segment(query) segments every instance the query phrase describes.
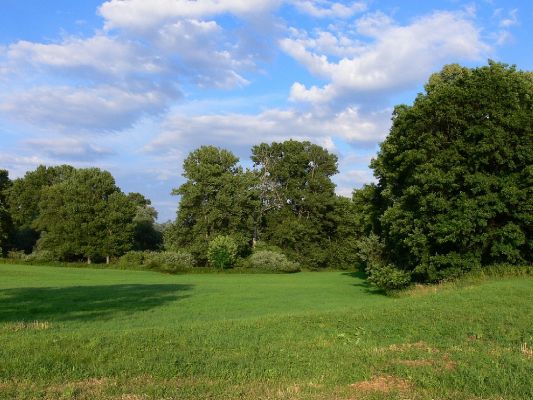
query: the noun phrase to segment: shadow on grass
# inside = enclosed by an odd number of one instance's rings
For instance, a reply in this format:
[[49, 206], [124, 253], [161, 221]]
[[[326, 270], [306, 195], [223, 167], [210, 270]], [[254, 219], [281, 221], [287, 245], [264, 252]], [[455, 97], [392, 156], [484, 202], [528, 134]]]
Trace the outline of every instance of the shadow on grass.
[[359, 282], [353, 284], [353, 286], [363, 288], [366, 293], [384, 296], [387, 296], [386, 292], [382, 290], [377, 288], [369, 283], [367, 279], [367, 274], [363, 271], [358, 270], [354, 272], [347, 272], [342, 274], [342, 275], [351, 277], [357, 279]]
[[151, 285], [135, 284], [133, 285], [85, 286], [69, 287], [37, 288], [23, 288], [0, 290], [0, 322], [29, 321], [41, 320], [52, 321], [66, 321], [73, 320], [86, 321], [98, 319], [109, 319], [119, 313], [131, 313], [148, 310], [162, 305], [166, 303], [189, 297], [185, 292], [191, 289], [192, 285], [171, 284], [161, 285]]

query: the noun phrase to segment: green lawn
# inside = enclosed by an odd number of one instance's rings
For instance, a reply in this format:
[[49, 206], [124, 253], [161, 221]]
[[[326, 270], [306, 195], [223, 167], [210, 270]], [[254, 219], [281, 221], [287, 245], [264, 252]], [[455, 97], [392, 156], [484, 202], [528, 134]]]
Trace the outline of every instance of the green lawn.
[[147, 272], [0, 265], [0, 399], [11, 399], [394, 399], [533, 399], [533, 280], [524, 278], [488, 281], [459, 288], [420, 291], [412, 295], [392, 299], [374, 291], [356, 274], [338, 272], [304, 273], [289, 275], [202, 274], [173, 276]]

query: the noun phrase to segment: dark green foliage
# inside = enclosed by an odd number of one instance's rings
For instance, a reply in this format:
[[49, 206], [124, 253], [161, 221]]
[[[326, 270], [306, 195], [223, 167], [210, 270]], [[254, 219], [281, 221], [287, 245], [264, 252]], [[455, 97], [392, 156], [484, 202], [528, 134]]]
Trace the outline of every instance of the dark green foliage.
[[16, 179], [7, 194], [7, 201], [9, 209], [15, 228], [13, 240], [13, 246], [28, 253], [32, 251], [40, 234], [40, 230], [36, 229], [35, 222], [39, 214], [39, 204], [41, 200], [43, 190], [51, 186], [61, 182], [68, 178], [74, 171], [73, 167], [66, 165], [51, 167], [47, 167], [42, 165], [33, 171], [27, 172], [23, 178]]
[[12, 221], [7, 202], [7, 192], [11, 186], [11, 182], [9, 178], [7, 170], [0, 170], [0, 256], [5, 255], [7, 252], [13, 233], [13, 226]]
[[194, 257], [189, 253], [181, 251], [176, 252], [164, 251], [162, 252], [145, 252], [145, 256], [143, 262], [144, 265], [151, 269], [169, 273], [174, 273], [187, 271], [194, 267], [195, 264]]
[[59, 259], [66, 260], [85, 258], [90, 262], [94, 257], [106, 257], [119, 256], [132, 247], [133, 238], [133, 225], [132, 221], [135, 215], [135, 206], [117, 187], [113, 178], [109, 173], [95, 168], [74, 170], [64, 181], [43, 189], [39, 206], [40, 212], [34, 224], [36, 228], [43, 231], [38, 244], [39, 249], [49, 250], [55, 253]]
[[512, 264], [529, 263], [533, 262], [533, 76], [508, 66], [491, 62], [488, 66], [472, 69], [451, 65], [429, 79], [425, 93], [418, 96], [413, 106], [397, 106], [394, 113], [392, 129], [372, 166], [379, 181], [376, 189], [364, 188], [365, 192], [356, 195], [359, 207], [368, 207], [359, 199], [372, 199], [373, 208], [367, 211], [362, 224], [380, 235], [384, 247], [382, 265], [404, 271], [417, 281], [435, 281], [460, 275], [466, 271], [486, 265], [504, 262]]
[[335, 187], [330, 177], [337, 173], [337, 157], [321, 147], [312, 143], [289, 140], [282, 143], [262, 144], [252, 148], [252, 160], [258, 169], [259, 181], [258, 188], [261, 200], [258, 229], [259, 238], [280, 247], [289, 255], [308, 267], [321, 268], [329, 266], [328, 251], [331, 239], [335, 234], [336, 228], [333, 214], [336, 204]]
[[246, 267], [268, 272], [275, 272], [292, 273], [301, 271], [300, 265], [298, 263], [289, 261], [285, 255], [276, 251], [262, 250], [260, 251], [255, 251], [246, 261]]
[[217, 236], [209, 243], [207, 257], [210, 265], [216, 268], [223, 269], [230, 268], [234, 266], [237, 257], [238, 247], [234, 239], [230, 236]]
[[157, 212], [154, 207], [151, 206], [151, 201], [139, 193], [128, 193], [128, 199], [136, 206], [136, 213], [133, 220], [134, 224], [134, 243], [133, 247], [137, 250], [158, 250], [162, 245], [163, 239], [163, 235], [161, 231], [157, 229], [155, 222], [157, 218]]
[[165, 248], [185, 248], [193, 254], [200, 265], [206, 264], [208, 247], [210, 240], [217, 235], [240, 235], [239, 242], [251, 243], [254, 229], [254, 215], [257, 208], [258, 200], [255, 192], [251, 189], [254, 185], [255, 176], [251, 173], [245, 172], [237, 164], [239, 159], [230, 152], [211, 146], [203, 146], [190, 154], [186, 159], [183, 166], [184, 171], [183, 175], [188, 181], [172, 192], [181, 196], [177, 217], [174, 225], [165, 232]]

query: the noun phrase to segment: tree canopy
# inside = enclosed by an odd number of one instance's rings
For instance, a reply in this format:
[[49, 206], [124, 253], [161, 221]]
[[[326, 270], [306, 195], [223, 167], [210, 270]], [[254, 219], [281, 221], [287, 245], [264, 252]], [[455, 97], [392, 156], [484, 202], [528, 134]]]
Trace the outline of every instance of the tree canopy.
[[412, 106], [401, 105], [395, 108], [391, 131], [371, 165], [378, 180], [377, 186], [364, 188], [368, 195], [357, 195], [360, 200], [364, 197], [372, 201], [372, 207], [367, 210], [367, 225], [372, 225], [383, 246], [383, 264], [408, 274], [413, 281], [434, 281], [458, 275], [471, 269], [494, 263], [523, 263], [532, 261], [533, 195], [533, 76], [506, 65], [491, 62], [488, 66], [470, 69], [454, 65], [447, 66], [440, 72], [431, 76], [425, 87], [425, 93], [419, 95]]

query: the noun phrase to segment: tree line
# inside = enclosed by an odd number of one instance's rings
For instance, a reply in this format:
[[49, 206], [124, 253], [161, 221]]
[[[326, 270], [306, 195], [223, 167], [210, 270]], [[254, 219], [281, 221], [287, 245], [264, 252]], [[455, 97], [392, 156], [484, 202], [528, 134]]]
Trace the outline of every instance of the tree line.
[[296, 264], [312, 269], [333, 268], [365, 268], [371, 282], [385, 289], [399, 288], [414, 282], [433, 282], [458, 276], [468, 271], [499, 263], [531, 265], [533, 240], [533, 73], [490, 61], [487, 66], [470, 69], [454, 64], [431, 76], [412, 106], [400, 105], [394, 109], [391, 130], [371, 164], [377, 182], [354, 190], [352, 198], [337, 196], [332, 178], [338, 171], [337, 156], [311, 142], [293, 140], [255, 145], [251, 150], [252, 169], [241, 168], [238, 157], [228, 150], [212, 146], [204, 146], [190, 153], [183, 164], [185, 182], [172, 192], [180, 198], [175, 222], [161, 226], [155, 223], [156, 214], [148, 199], [137, 193], [124, 195], [108, 172], [97, 169], [76, 169], [70, 166], [40, 167], [11, 183], [5, 170], [0, 173], [0, 246], [3, 250], [48, 251], [57, 259], [70, 260], [81, 258], [88, 260], [116, 258], [132, 250], [164, 250], [168, 252], [186, 252], [197, 266], [287, 263], [287, 270], [294, 270]]

